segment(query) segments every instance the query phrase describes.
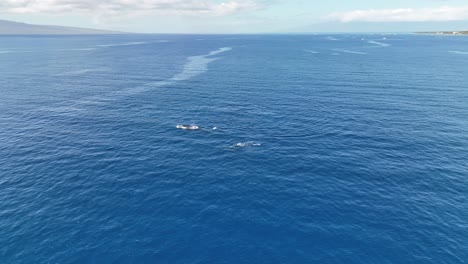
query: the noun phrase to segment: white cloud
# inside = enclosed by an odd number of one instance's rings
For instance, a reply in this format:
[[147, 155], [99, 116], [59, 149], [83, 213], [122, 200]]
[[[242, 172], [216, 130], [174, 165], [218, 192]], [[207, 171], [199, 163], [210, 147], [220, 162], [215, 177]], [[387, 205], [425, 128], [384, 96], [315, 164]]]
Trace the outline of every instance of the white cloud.
[[455, 21], [468, 20], [468, 7], [456, 7], [442, 6], [444, 7], [430, 8], [419, 8], [383, 9], [357, 10], [346, 12], [333, 13], [327, 16], [327, 19], [335, 21], [340, 21], [345, 23], [350, 22], [417, 22], [440, 21]]
[[156, 13], [162, 15], [171, 15], [175, 14], [182, 15], [194, 15], [223, 16], [260, 9], [261, 5], [254, 0], [228, 0], [222, 3], [216, 3], [211, 0], [0, 0], [0, 13], [83, 13], [98, 16], [108, 15], [113, 16], [122, 15], [126, 16], [141, 13]]

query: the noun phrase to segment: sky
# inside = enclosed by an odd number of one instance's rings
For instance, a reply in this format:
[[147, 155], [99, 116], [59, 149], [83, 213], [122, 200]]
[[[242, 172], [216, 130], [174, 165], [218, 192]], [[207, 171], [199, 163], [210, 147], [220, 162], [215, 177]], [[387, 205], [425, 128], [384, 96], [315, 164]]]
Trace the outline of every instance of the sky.
[[402, 32], [424, 30], [468, 30], [468, 0], [328, 0], [324, 1], [314, 0], [0, 0], [0, 19], [29, 23], [106, 29], [131, 32], [152, 33], [268, 33], [333, 32]]

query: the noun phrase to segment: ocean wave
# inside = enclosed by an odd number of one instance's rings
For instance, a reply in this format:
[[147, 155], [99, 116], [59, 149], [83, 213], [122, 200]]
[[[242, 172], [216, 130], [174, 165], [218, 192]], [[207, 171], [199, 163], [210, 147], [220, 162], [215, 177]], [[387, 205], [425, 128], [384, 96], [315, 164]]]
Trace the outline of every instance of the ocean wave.
[[306, 52], [314, 54], [319, 54], [320, 52], [315, 51], [311, 50], [303, 50]]

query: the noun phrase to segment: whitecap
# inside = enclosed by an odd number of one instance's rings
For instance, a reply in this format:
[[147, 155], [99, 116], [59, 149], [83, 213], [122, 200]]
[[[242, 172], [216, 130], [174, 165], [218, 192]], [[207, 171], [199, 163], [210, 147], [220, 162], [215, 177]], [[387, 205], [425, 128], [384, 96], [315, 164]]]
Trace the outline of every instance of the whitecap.
[[332, 49], [332, 50], [345, 53], [354, 54], [362, 55], [366, 55], [367, 53], [362, 52], [354, 51], [343, 49]]
[[378, 45], [376, 46], [383, 47], [388, 47], [392, 45], [386, 43], [375, 41], [368, 41], [369, 44]]
[[312, 50], [303, 50], [306, 52], [314, 54], [318, 54], [321, 52], [319, 52]]
[[122, 43], [108, 44], [94, 45], [97, 47], [112, 47], [123, 46], [140, 45], [146, 44], [149, 42], [128, 42], [126, 43]]
[[449, 51], [449, 53], [458, 54], [464, 55], [468, 55], [468, 52], [462, 51]]
[[97, 48], [75, 48], [71, 49], [64, 49], [61, 51], [90, 51], [97, 50]]

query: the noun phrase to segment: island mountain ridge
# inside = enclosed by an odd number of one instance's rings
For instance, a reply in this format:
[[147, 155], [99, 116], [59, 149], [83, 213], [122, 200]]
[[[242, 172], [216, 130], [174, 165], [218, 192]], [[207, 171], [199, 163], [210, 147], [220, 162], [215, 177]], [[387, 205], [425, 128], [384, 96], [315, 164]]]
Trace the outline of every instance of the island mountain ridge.
[[0, 20], [0, 35], [75, 35], [98, 34], [128, 34], [128, 33], [113, 31], [93, 29], [86, 28], [70, 27], [50, 25], [37, 25], [24, 23], [5, 20]]

